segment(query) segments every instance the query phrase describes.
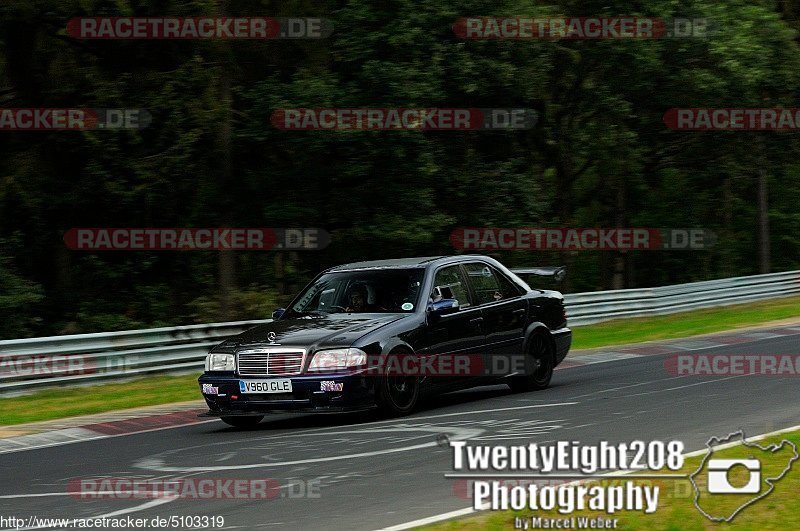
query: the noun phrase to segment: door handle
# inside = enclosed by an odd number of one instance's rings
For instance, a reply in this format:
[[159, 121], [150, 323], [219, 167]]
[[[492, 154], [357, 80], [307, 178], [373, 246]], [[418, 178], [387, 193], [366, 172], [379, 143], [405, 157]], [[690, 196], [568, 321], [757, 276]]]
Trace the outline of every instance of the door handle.
[[483, 317], [476, 317], [478, 318], [474, 318], [469, 321], [472, 324], [478, 325], [482, 323], [484, 319]]
[[521, 315], [525, 313], [526, 311], [526, 309], [524, 308], [520, 308], [515, 310], [511, 313], [514, 315]]

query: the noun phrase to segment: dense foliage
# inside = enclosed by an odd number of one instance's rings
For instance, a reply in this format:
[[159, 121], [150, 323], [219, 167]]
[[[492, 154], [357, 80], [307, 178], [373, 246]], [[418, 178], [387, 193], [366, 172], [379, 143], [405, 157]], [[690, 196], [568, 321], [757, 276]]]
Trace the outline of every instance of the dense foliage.
[[[511, 266], [566, 264], [572, 269], [565, 291], [637, 287], [796, 268], [800, 265], [800, 165], [797, 133], [692, 133], [667, 130], [661, 116], [671, 107], [795, 107], [800, 81], [800, 58], [793, 5], [762, 0], [650, 0], [642, 2], [539, 2], [512, 0], [255, 1], [229, 0], [7, 0], [0, 4], [0, 107], [136, 107], [150, 110], [154, 123], [142, 131], [2, 132], [0, 153], [0, 337], [84, 332], [265, 316], [323, 267], [357, 259], [454, 253], [448, 236], [455, 227], [705, 227], [720, 236], [714, 249], [695, 252], [514, 252], [495, 255]], [[334, 36], [324, 40], [262, 41], [79, 41], [66, 36], [66, 21], [75, 16], [130, 15], [220, 15], [320, 16], [334, 21]], [[70, 227], [213, 227], [321, 227], [332, 233], [332, 245], [319, 252], [143, 252], [93, 253], [70, 251], [61, 238]], [[531, 107], [541, 114], [535, 130], [513, 132], [288, 132], [273, 128], [268, 118], [277, 107]], [[473, 41], [456, 38], [451, 25], [461, 16], [540, 16], [549, 14], [710, 17], [718, 30], [707, 39], [571, 41]], [[759, 211], [756, 199], [759, 176], [768, 183], [771, 262], [759, 255]]]

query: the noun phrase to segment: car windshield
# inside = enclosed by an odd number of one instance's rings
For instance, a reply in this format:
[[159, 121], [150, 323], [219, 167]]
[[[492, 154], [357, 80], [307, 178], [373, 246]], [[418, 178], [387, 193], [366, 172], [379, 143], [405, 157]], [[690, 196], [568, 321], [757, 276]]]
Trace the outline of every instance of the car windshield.
[[289, 310], [289, 315], [294, 317], [320, 313], [411, 313], [416, 308], [419, 301], [424, 269], [401, 269], [335, 272], [324, 274], [305, 290]]

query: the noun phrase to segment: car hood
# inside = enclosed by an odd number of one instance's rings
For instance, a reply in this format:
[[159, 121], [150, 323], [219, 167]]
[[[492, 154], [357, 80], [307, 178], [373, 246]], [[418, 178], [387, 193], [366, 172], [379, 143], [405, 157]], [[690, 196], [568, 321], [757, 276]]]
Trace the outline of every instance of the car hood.
[[[217, 351], [231, 351], [243, 348], [274, 346], [300, 346], [315, 349], [320, 346], [329, 347], [343, 347], [350, 346], [358, 339], [368, 333], [388, 324], [410, 316], [394, 314], [373, 314], [358, 316], [343, 314], [335, 314], [327, 316], [313, 316], [298, 318], [282, 319], [263, 324], [244, 332], [225, 341], [212, 350]], [[276, 335], [271, 342], [268, 338], [271, 332]]]

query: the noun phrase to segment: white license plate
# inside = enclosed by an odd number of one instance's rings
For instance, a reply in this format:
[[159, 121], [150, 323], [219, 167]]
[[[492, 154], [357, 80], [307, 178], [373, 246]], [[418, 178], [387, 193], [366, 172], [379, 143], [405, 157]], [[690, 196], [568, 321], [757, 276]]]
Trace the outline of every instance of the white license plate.
[[256, 393], [260, 394], [267, 393], [292, 393], [292, 384], [290, 379], [271, 379], [269, 380], [240, 380], [239, 382], [240, 392], [244, 394], [247, 393]]

